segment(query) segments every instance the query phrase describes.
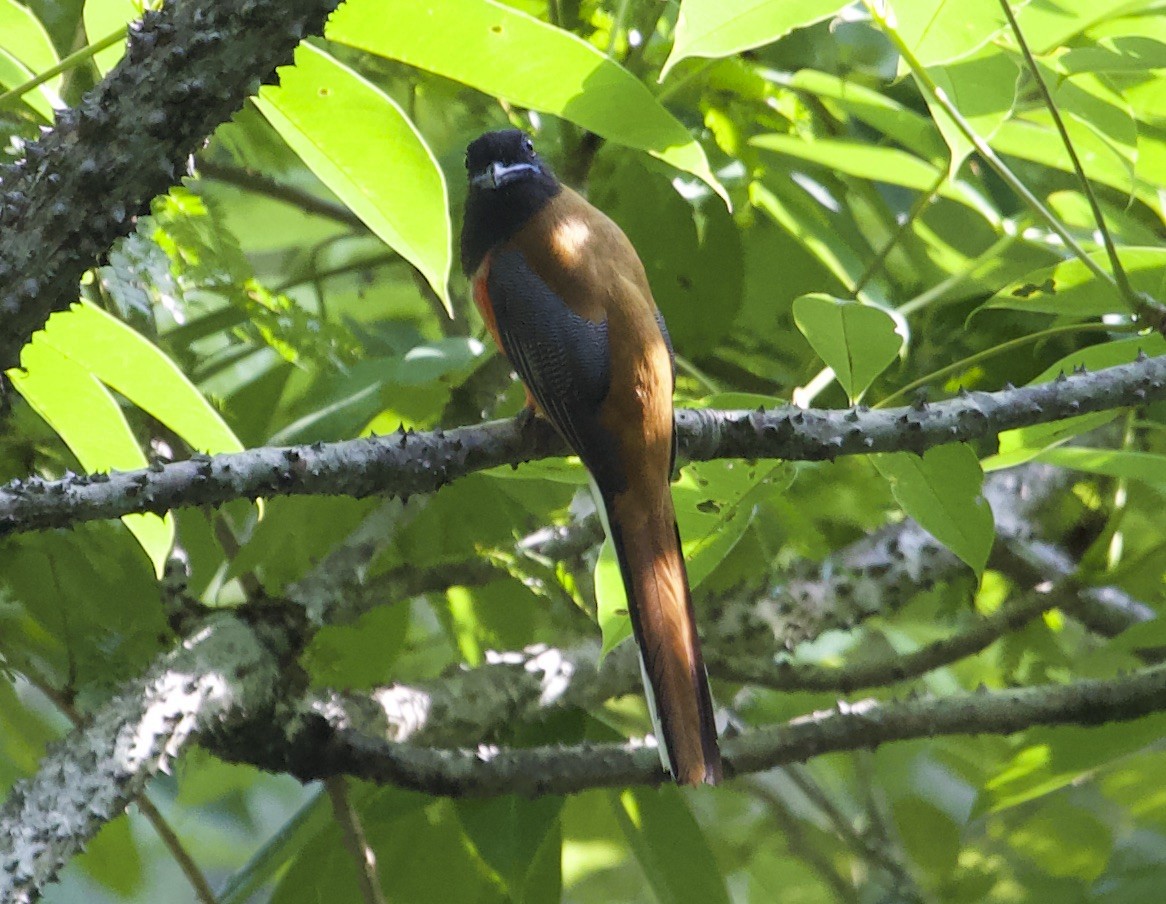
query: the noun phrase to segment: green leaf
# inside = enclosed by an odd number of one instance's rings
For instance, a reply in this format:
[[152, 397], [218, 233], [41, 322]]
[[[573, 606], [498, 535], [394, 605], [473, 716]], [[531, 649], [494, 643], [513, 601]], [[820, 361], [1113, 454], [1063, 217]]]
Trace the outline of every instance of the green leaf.
[[131, 900], [140, 894], [144, 880], [142, 855], [132, 833], [129, 816], [124, 815], [105, 824], [90, 841], [86, 850], [76, 858], [75, 864], [97, 882], [122, 898]]
[[920, 794], [906, 794], [893, 800], [893, 811], [895, 822], [907, 853], [913, 861], [927, 870], [929, 874], [947, 875], [954, 868], [961, 849], [961, 826], [956, 824], [952, 817], [927, 796]]
[[1107, 476], [1139, 480], [1160, 491], [1166, 491], [1166, 455], [1128, 450], [1114, 450], [1073, 446], [1048, 449], [1036, 456], [1036, 460], [1057, 466]]
[[661, 82], [678, 62], [689, 57], [719, 58], [776, 41], [792, 31], [832, 16], [847, 4], [838, 0], [691, 0], [683, 0], [676, 24], [673, 48], [660, 74]]
[[[91, 44], [120, 29], [124, 31], [129, 24], [141, 18], [143, 0], [85, 0], [83, 11], [83, 19], [87, 36]], [[95, 55], [94, 62], [99, 72], [103, 75], [109, 72], [120, 60], [125, 53], [126, 43], [120, 41]]]
[[379, 237], [418, 268], [453, 316], [447, 287], [451, 262], [451, 227], [445, 178], [428, 146], [404, 112], [387, 94], [346, 66], [309, 44], [301, 44], [295, 55], [295, 67], [280, 69], [281, 85], [262, 88], [256, 105], [307, 166]]
[[[31, 9], [13, 0], [0, 0], [0, 47], [34, 73], [38, 74], [55, 66], [59, 60], [51, 39], [44, 27]], [[55, 91], [60, 89], [62, 76], [58, 75], [48, 81]]]
[[[1007, 431], [999, 435], [998, 453], [983, 460], [981, 464], [985, 473], [1022, 464], [1031, 460], [1044, 450], [1109, 423], [1120, 413], [1120, 409], [1113, 409]], [[1031, 381], [1029, 385], [1042, 383], [1081, 367], [1096, 370], [1132, 362], [1142, 353], [1153, 356], [1166, 354], [1166, 338], [1156, 333], [1102, 343], [1074, 351], [1056, 362]]]
[[786, 179], [781, 180], [773, 179], [770, 186], [754, 180], [749, 186], [750, 202], [765, 213], [802, 245], [846, 288], [854, 287], [865, 268], [865, 262], [869, 249], [864, 247], [860, 253], [843, 232], [839, 217], [833, 216], [818, 200], [811, 197], [802, 188]]
[[665, 786], [658, 789], [630, 788], [620, 793], [609, 792], [609, 799], [616, 818], [643, 871], [656, 900], [662, 904], [681, 904], [698, 901], [702, 904], [728, 904], [730, 899], [718, 866], [705, 836], [676, 787]]
[[168, 356], [135, 330], [88, 302], [83, 302], [50, 317], [43, 333], [46, 341], [94, 376], [170, 428], [194, 449], [209, 454], [240, 451], [244, 447], [219, 414]]
[[[1090, 318], [1116, 313], [1128, 313], [1128, 307], [1110, 286], [1100, 283], [1082, 261], [1073, 259], [1028, 274], [997, 292], [989, 301], [975, 312], [994, 309], [1008, 309], [1034, 313], [1054, 314], [1074, 318]], [[1117, 250], [1133, 288], [1159, 298], [1166, 297], [1166, 249], [1154, 248], [1124, 247]], [[1104, 251], [1090, 253], [1091, 260], [1108, 269], [1108, 259]]]
[[1045, 450], [1087, 432], [1100, 428], [1117, 417], [1120, 410], [1095, 412], [1058, 421], [1033, 425], [1003, 432], [999, 436], [998, 453], [981, 460], [981, 468], [987, 473], [1023, 464], [1036, 458]]
[[1030, 382], [1031, 385], [1049, 381], [1061, 374], [1067, 374], [1080, 367], [1097, 370], [1134, 362], [1142, 354], [1151, 357], [1166, 355], [1166, 338], [1157, 332], [1109, 341], [1073, 351], [1052, 364]]
[[602, 640], [601, 657], [607, 654], [625, 639], [633, 635], [626, 593], [619, 566], [618, 557], [609, 535], [602, 545], [594, 570], [593, 581], [595, 589], [598, 622], [600, 627]]
[[889, 483], [892, 493], [905, 512], [981, 576], [994, 540], [994, 524], [991, 509], [982, 495], [983, 472], [973, 450], [967, 444], [957, 443], [928, 449], [921, 458], [913, 453], [902, 452], [876, 455], [871, 457], [876, 468]]
[[989, 42], [1003, 27], [1005, 20], [997, 0], [891, 0], [894, 29], [921, 64], [926, 67], [949, 62], [971, 54]]
[[684, 126], [664, 108], [638, 79], [581, 38], [492, 0], [449, 0], [434, 4], [418, 4], [404, 0], [354, 0], [341, 6], [332, 16], [325, 31], [328, 38], [450, 78], [516, 105], [557, 115], [614, 142], [648, 152], [679, 169], [696, 175], [727, 201], [727, 195], [709, 167], [704, 151]]
[[[42, 84], [39, 89], [22, 94], [20, 100], [47, 121], [53, 121], [55, 106], [60, 106], [61, 102], [55, 91], [48, 84]], [[7, 51], [0, 47], [0, 85], [12, 88], [22, 85], [33, 78], [33, 73]]]
[[[994, 46], [979, 49], [970, 56], [950, 64], [929, 67], [927, 72], [958, 110], [975, 135], [988, 142], [993, 138], [1012, 112], [1017, 92], [1018, 70], [1012, 59]], [[947, 112], [924, 92], [932, 118], [950, 149], [948, 172], [954, 175], [974, 150], [973, 144]]]
[[710, 461], [689, 464], [683, 468], [679, 479], [673, 486], [673, 496], [691, 589], [698, 588], [734, 548], [754, 519], [757, 488], [787, 487], [794, 477], [793, 469], [783, 464], [772, 465], [737, 461]]
[[[810, 162], [834, 171], [873, 181], [924, 191], [931, 191], [945, 171], [906, 151], [864, 143], [822, 139], [808, 141], [796, 136], [780, 134], [762, 134], [751, 139], [750, 143], [758, 147]], [[999, 219], [988, 200], [964, 182], [945, 181], [939, 186], [938, 195], [968, 206], [992, 221]]]
[[[50, 339], [52, 322], [67, 318], [69, 314], [55, 314], [44, 332], [37, 333], [21, 351], [21, 368], [9, 369], [8, 375], [16, 389], [60, 437], [87, 471], [131, 470], [145, 467], [148, 463], [116, 400], [100, 381], [86, 368], [63, 353]], [[147, 514], [124, 515], [122, 520], [150, 559], [157, 575], [161, 575], [174, 538], [173, 518]]]
[[825, 363], [831, 368], [852, 402], [856, 401], [870, 385], [895, 359], [904, 343], [893, 317], [880, 308], [816, 293], [797, 298], [792, 308], [796, 325]]
[[463, 828], [484, 862], [501, 878], [512, 901], [524, 904], [560, 901], [562, 880], [546, 882], [548, 877], [542, 875], [548, 858], [557, 863], [561, 860], [561, 828], [559, 823], [563, 802], [561, 797], [549, 796], [530, 800], [508, 795], [481, 801], [468, 800], [458, 801], [455, 806]]
[[942, 158], [944, 148], [935, 124], [928, 118], [877, 91], [854, 82], [811, 69], [802, 69], [789, 78], [789, 85], [799, 90], [811, 92], [829, 106], [835, 105], [855, 118], [877, 130], [919, 157], [935, 162]]

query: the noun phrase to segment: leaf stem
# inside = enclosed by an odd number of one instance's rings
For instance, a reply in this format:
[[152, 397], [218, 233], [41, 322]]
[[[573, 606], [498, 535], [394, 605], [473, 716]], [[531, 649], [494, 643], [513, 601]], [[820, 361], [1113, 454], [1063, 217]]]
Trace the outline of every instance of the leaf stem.
[[1129, 301], [1121, 292], [1114, 277], [1089, 256], [1069, 231], [1004, 162], [984, 139], [979, 136], [908, 46], [872, 0], [863, 0], [872, 17], [890, 39], [927, 95], [948, 115], [984, 160], [997, 174], [1047, 225], [1076, 257], [1100, 280], [1114, 289], [1124, 301]]

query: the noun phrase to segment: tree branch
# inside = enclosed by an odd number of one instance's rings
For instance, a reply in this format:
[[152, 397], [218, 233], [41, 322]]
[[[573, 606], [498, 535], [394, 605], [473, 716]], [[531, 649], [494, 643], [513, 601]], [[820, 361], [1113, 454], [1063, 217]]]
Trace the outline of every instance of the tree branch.
[[[213, 751], [226, 759], [290, 773], [306, 781], [342, 774], [440, 796], [481, 797], [503, 794], [536, 795], [576, 793], [590, 788], [661, 784], [665, 779], [656, 750], [634, 743], [503, 749], [483, 745], [474, 750], [418, 747], [374, 737], [349, 724], [343, 713], [287, 714], [284, 733], [272, 730], [269, 720], [243, 731], [219, 733], [211, 741]], [[1094, 726], [1146, 716], [1166, 708], [1166, 666], [1154, 666], [1123, 678], [883, 703], [866, 701], [808, 715], [788, 723], [755, 730], [721, 742], [727, 777], [762, 771], [828, 753], [865, 749], [894, 741], [966, 734], [1009, 734], [1038, 725]]]
[[[239, 498], [324, 494], [362, 497], [378, 493], [403, 497], [432, 492], [458, 478], [480, 470], [563, 454], [566, 446], [546, 422], [536, 418], [523, 429], [513, 420], [421, 433], [402, 432], [388, 436], [285, 448], [262, 448], [211, 457], [202, 456], [138, 471], [83, 476], [69, 475], [58, 481], [14, 481], [0, 491], [0, 534], [48, 528], [148, 511], [160, 514], [175, 508], [219, 504]], [[881, 410], [805, 410], [787, 406], [763, 411], [678, 410], [677, 429], [682, 450], [689, 459], [740, 458], [820, 461], [852, 454], [909, 450], [919, 452], [940, 444], [984, 438], [1006, 430], [1090, 412], [1166, 399], [1166, 359], [1165, 355], [1091, 373], [1077, 373], [1050, 382], [991, 393], [971, 393], [933, 405]]]
[[76, 107], [59, 112], [54, 129], [25, 147], [22, 160], [0, 169], [3, 198], [0, 219], [0, 372], [18, 363], [19, 349], [50, 315], [76, 300], [82, 273], [99, 262], [115, 240], [131, 232], [135, 218], [147, 212], [150, 200], [176, 183], [190, 157], [217, 125], [227, 119], [254, 89], [255, 79], [272, 80], [276, 67], [291, 62], [293, 49], [305, 34], [317, 34], [338, 0], [187, 0], [147, 14], [130, 29], [126, 57]]
[[87, 722], [49, 749], [34, 777], [16, 783], [0, 811], [0, 900], [21, 904], [36, 900], [61, 867], [103, 826], [141, 794], [152, 775], [167, 765], [199, 729], [247, 714], [253, 715], [259, 702], [267, 702], [281, 680], [277, 659], [248, 625], [229, 614], [206, 620], [200, 631], [104, 705]]

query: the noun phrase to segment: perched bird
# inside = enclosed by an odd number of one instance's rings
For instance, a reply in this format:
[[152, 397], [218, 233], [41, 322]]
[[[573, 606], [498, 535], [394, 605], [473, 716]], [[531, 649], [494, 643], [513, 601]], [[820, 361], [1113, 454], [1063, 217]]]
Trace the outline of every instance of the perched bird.
[[548, 419], [583, 461], [597, 488], [621, 570], [664, 764], [681, 784], [717, 783], [722, 773], [712, 705], [671, 496], [670, 481], [676, 450], [673, 407], [674, 365], [670, 341], [638, 255], [620, 227], [576, 192], [560, 184], [522, 130], [485, 133], [469, 145], [466, 156], [469, 185], [461, 243], [461, 261], [485, 324], [526, 387], [528, 408]]

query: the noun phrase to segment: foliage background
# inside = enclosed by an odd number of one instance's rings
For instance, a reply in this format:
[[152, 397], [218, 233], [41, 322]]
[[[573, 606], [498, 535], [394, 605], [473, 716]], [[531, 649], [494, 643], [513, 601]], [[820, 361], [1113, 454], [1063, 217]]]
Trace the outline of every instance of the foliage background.
[[[1072, 243], [1108, 269], [1102, 235], [1035, 75], [1047, 85], [1134, 289], [1163, 298], [1166, 21], [1161, 3], [1048, 0], [1014, 5], [1035, 73], [996, 0], [843, 5], [834, 0], [492, 3], [352, 0], [281, 78], [212, 135], [184, 178], [81, 285], [88, 307], [57, 318], [25, 350], [0, 435], [0, 477], [138, 467], [191, 454], [457, 425], [517, 413], [523, 395], [484, 338], [450, 254], [464, 191], [462, 149], [480, 131], [514, 124], [532, 130], [543, 156], [626, 229], [642, 256], [680, 357], [678, 403], [695, 406], [892, 404], [1050, 378], [1085, 361], [1093, 368], [1163, 351], [1161, 338], [1137, 332], [1154, 306], [1080, 262]], [[1160, 716], [1128, 724], [913, 741], [734, 780], [720, 790], [596, 790], [565, 799], [454, 801], [354, 783], [351, 789], [390, 901], [1158, 901], [1166, 857]], [[1113, 586], [1155, 611], [1163, 602], [1163, 416], [1157, 405], [1084, 418], [1057, 432], [1036, 428], [935, 456], [778, 465], [713, 462], [685, 467], [676, 492], [702, 607], [744, 587], [755, 594], [911, 514], [971, 566], [883, 615], [795, 647], [794, 660], [833, 666], [910, 652], [1025, 597], [1039, 578], [998, 553], [980, 495], [981, 473], [1034, 460], [1070, 470], [1030, 529], [1069, 557], [1046, 611], [977, 654], [863, 695], [882, 699], [1112, 676], [1137, 667], [1163, 643], [1155, 620], [1110, 640], [1055, 605], [1068, 586]], [[251, 503], [8, 537], [0, 548], [1, 778], [6, 786], [35, 771], [46, 742], [170, 643], [155, 581], [173, 539], [191, 560], [190, 591], [210, 607], [278, 596], [378, 509], [378, 500], [316, 497], [268, 500], [262, 521]], [[389, 600], [355, 625], [322, 630], [304, 657], [314, 683], [351, 689], [426, 678], [537, 642], [562, 647], [593, 634], [594, 598], [609, 599], [610, 568], [592, 547], [561, 565], [514, 553], [519, 537], [579, 518], [582, 476], [576, 464], [548, 462], [476, 474], [409, 506], [407, 519], [374, 548], [367, 574], [449, 575], [437, 590]], [[149, 792], [221, 900], [357, 900], [356, 871], [324, 793], [191, 751]], [[46, 900], [196, 900], [150, 822], [137, 812], [109, 824]], [[125, 26], [132, 2], [0, 2], [0, 85], [10, 88]], [[0, 104], [8, 159], [116, 62], [120, 41]], [[626, 697], [494, 739], [518, 745], [643, 735], [648, 725], [640, 699]], [[836, 705], [838, 692], [781, 692], [723, 682], [714, 691], [740, 725], [768, 724]], [[938, 86], [983, 144], [976, 150], [936, 99]], [[487, 579], [458, 584], [459, 567], [486, 559], [497, 566]], [[1026, 185], [1042, 206], [1027, 205], [1010, 180]]]

